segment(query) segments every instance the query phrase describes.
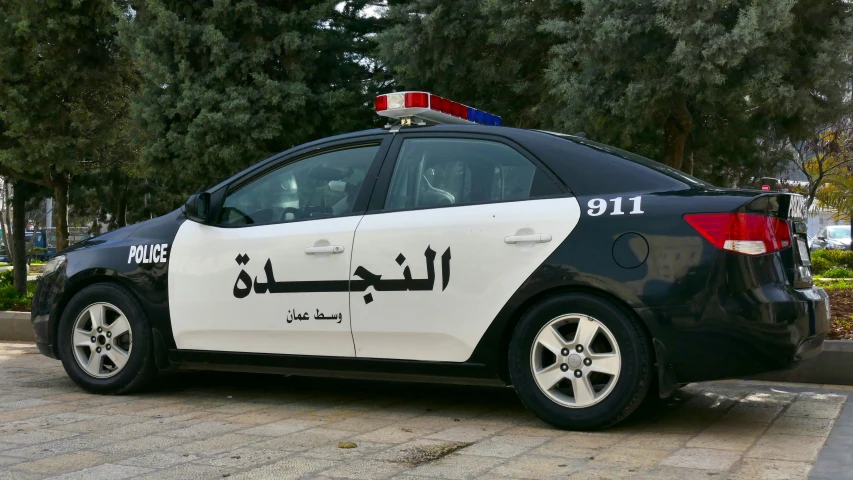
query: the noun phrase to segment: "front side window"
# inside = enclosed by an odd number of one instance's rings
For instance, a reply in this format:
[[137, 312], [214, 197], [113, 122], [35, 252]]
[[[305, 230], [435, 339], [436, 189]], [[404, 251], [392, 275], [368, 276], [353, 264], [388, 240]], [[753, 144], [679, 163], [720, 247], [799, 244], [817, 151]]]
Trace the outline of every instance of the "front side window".
[[386, 199], [385, 210], [399, 210], [521, 200], [551, 196], [562, 194], [557, 185], [526, 158], [511, 147], [497, 142], [469, 139], [427, 138], [411, 138], [403, 141]]
[[363, 184], [367, 172], [379, 148], [378, 144], [323, 153], [293, 162], [255, 179], [227, 196], [224, 202], [219, 224], [228, 226], [247, 225], [261, 225], [308, 219], [330, 218], [350, 214], [357, 195]]

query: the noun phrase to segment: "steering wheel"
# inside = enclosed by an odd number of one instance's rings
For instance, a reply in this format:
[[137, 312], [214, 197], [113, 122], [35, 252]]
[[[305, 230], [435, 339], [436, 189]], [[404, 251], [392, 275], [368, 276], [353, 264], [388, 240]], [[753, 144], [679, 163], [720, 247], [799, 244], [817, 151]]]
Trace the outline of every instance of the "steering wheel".
[[303, 217], [302, 211], [296, 208], [292, 207], [284, 207], [281, 214], [279, 218], [279, 222], [283, 222], [287, 221], [286, 216], [289, 213], [293, 213], [294, 219], [298, 219]]

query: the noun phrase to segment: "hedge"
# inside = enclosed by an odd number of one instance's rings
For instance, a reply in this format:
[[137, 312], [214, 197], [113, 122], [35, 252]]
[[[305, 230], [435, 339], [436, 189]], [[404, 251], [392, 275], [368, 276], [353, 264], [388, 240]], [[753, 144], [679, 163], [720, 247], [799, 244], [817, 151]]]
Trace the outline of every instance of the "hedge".
[[811, 253], [812, 270], [814, 275], [829, 278], [853, 278], [853, 251], [832, 250], [822, 249]]

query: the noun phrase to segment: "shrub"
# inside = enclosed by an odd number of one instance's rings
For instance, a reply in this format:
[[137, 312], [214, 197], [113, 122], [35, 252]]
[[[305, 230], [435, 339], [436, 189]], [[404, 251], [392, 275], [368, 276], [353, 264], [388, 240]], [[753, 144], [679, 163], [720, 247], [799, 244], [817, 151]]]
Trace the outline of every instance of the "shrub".
[[853, 269], [853, 251], [839, 250], [833, 250], [823, 249], [812, 252], [810, 256], [814, 264], [815, 259], [825, 259], [833, 267], [841, 267], [849, 269]]
[[828, 278], [853, 278], [853, 270], [846, 268], [840, 267], [836, 267], [826, 271], [823, 275], [823, 277]]
[[828, 259], [823, 256], [812, 256], [811, 261], [813, 274], [816, 276], [820, 275], [821, 277], [827, 271], [831, 269], [833, 266]]

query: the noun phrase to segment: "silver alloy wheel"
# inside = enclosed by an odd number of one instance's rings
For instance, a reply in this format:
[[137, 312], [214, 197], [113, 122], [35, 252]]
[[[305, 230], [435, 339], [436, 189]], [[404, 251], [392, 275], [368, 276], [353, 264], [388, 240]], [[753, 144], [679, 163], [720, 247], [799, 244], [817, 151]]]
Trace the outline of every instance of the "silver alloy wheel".
[[617, 382], [621, 368], [621, 357], [615, 337], [604, 324], [592, 317], [581, 314], [569, 314], [557, 317], [546, 323], [536, 335], [531, 353], [531, 368], [536, 383], [543, 393], [556, 403], [571, 408], [583, 408], [596, 404], [608, 396]]
[[79, 366], [89, 375], [96, 378], [109, 378], [120, 372], [126, 364], [130, 356], [132, 347], [132, 333], [128, 319], [116, 306], [102, 301], [88, 306], [80, 313], [75, 321], [72, 339], [74, 356]]

